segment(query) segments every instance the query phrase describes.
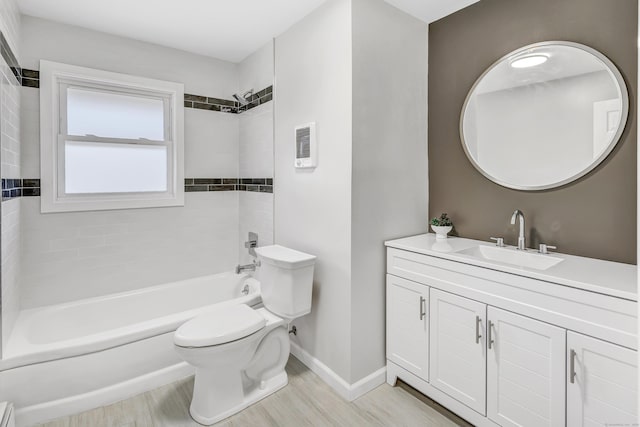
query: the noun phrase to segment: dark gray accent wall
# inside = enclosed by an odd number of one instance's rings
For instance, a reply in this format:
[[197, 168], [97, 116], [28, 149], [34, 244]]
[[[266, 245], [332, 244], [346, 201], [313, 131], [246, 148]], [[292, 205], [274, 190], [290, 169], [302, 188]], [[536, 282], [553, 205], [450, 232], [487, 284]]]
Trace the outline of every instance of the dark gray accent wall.
[[[539, 242], [558, 246], [558, 252], [636, 264], [636, 186], [637, 33], [638, 8], [636, 0], [482, 0], [473, 5], [431, 24], [429, 30], [429, 113], [429, 196], [430, 218], [446, 211], [452, 217], [457, 235], [482, 240], [503, 236], [508, 244], [516, 243], [517, 229], [509, 224], [511, 214], [515, 208], [523, 210], [526, 218], [528, 247], [537, 247]], [[459, 132], [459, 117], [467, 93], [479, 75], [496, 60], [511, 51], [528, 44], [550, 40], [567, 40], [591, 46], [606, 55], [618, 68], [626, 81], [630, 98], [629, 118], [620, 142], [608, 158], [592, 172], [577, 181], [556, 189], [534, 192], [521, 191], [504, 188], [483, 177], [471, 164], [463, 152]]]

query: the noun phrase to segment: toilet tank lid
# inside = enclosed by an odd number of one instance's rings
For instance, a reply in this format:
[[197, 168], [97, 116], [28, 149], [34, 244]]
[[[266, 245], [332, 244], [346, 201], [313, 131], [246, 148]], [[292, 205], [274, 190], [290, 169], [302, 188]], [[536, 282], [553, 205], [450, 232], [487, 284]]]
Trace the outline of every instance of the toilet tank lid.
[[279, 245], [271, 245], [256, 248], [255, 250], [260, 260], [283, 268], [295, 269], [315, 264], [316, 256], [305, 253]]
[[201, 314], [181, 325], [174, 334], [174, 343], [181, 347], [204, 347], [218, 345], [241, 339], [254, 333], [263, 328], [266, 323], [266, 318], [245, 304], [234, 304], [229, 306], [219, 307]]

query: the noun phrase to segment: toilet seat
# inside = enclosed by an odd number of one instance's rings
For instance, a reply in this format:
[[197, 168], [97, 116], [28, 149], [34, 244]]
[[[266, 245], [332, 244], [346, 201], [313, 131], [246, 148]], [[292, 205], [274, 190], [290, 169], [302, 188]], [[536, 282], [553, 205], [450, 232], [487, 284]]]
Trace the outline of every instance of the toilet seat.
[[200, 315], [180, 326], [176, 331], [174, 337], [174, 344], [181, 347], [208, 347], [227, 343], [244, 338], [264, 328], [267, 322], [264, 316], [245, 304], [234, 304], [226, 307], [222, 307]]

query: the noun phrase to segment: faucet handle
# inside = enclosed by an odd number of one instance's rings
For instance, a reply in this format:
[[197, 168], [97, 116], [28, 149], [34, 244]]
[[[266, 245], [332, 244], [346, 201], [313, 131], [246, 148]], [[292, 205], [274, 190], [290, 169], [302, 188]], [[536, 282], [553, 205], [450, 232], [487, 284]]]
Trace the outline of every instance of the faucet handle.
[[490, 237], [490, 239], [496, 241], [496, 246], [501, 247], [505, 247], [504, 240], [502, 237]]
[[556, 248], [558, 247], [549, 245], [542, 243], [540, 244], [539, 245], [539, 253], [544, 254], [549, 254], [548, 249], [558, 249]]

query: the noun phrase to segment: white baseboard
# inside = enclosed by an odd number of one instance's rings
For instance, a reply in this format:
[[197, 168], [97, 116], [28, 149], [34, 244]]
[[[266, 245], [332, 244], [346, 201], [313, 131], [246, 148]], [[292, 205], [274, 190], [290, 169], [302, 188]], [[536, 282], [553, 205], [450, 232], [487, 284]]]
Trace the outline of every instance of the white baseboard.
[[15, 410], [16, 426], [29, 426], [46, 421], [114, 403], [192, 375], [194, 371], [193, 367], [184, 362], [183, 362], [119, 383], [100, 389], [86, 393], [22, 408]]
[[348, 383], [327, 366], [304, 350], [297, 344], [291, 341], [291, 354], [297, 358], [313, 372], [317, 375], [347, 401], [352, 401], [360, 397], [384, 383], [386, 379], [386, 367], [381, 368], [353, 384]]

